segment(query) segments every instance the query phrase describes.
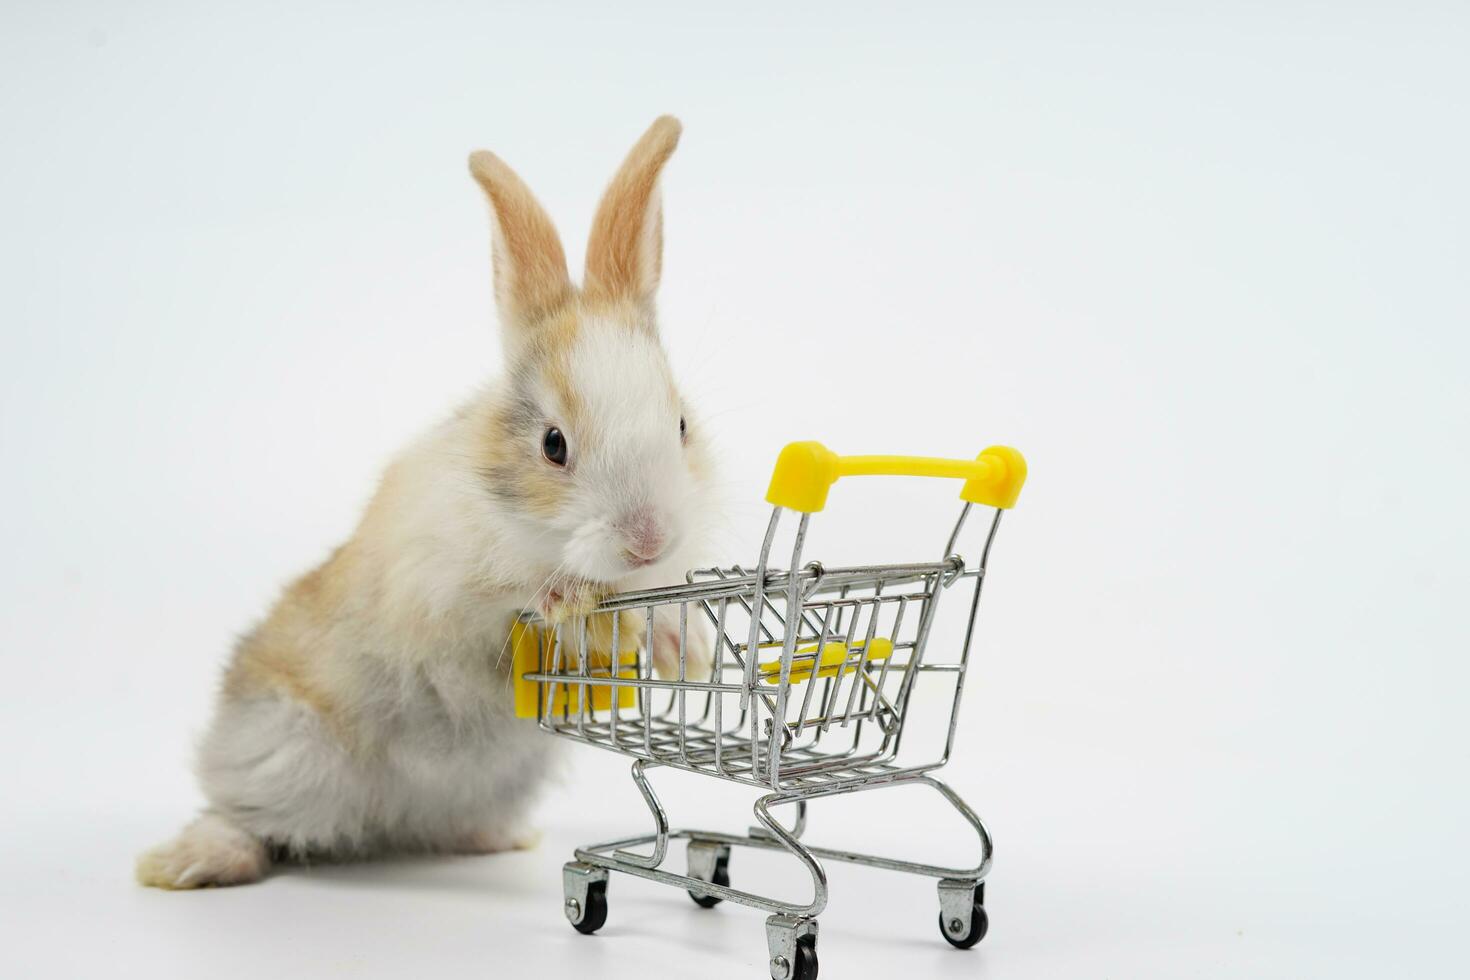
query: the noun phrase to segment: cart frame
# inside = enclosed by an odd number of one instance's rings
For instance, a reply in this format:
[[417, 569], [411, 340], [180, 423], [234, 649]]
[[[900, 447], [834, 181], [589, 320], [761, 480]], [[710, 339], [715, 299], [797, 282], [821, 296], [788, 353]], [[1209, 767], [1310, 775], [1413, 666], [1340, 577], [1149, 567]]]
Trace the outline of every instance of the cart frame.
[[[754, 570], [738, 567], [691, 570], [684, 585], [611, 595], [590, 614], [538, 629], [522, 622], [515, 637], [518, 700], [550, 734], [632, 756], [631, 775], [653, 818], [653, 832], [580, 847], [564, 869], [564, 913], [578, 931], [592, 933], [605, 924], [608, 874], [615, 871], [685, 889], [704, 908], [726, 901], [765, 910], [772, 980], [809, 980], [816, 975], [817, 920], [830, 896], [823, 861], [837, 861], [937, 878], [940, 932], [955, 947], [973, 947], [989, 929], [983, 889], [992, 864], [992, 838], [983, 821], [958, 793], [931, 774], [951, 758], [989, 557], [1003, 512], [1014, 504], [1026, 474], [1025, 460], [1015, 450], [993, 446], [973, 461], [893, 457], [840, 457], [816, 443], [792, 443], [782, 452], [766, 499], [775, 504]], [[811, 514], [824, 508], [828, 489], [839, 477], [874, 473], [965, 478], [964, 503], [939, 561], [826, 569], [820, 562], [802, 562]], [[810, 845], [803, 840], [810, 801], [894, 786], [926, 786], [937, 792], [974, 831], [980, 848], [975, 865], [954, 867]], [[690, 829], [673, 830], [649, 774], [660, 766], [699, 773], [767, 790], [752, 806], [756, 824], [745, 835]], [[808, 871], [813, 886], [810, 901], [788, 901], [729, 886], [731, 848], [739, 846], [787, 851]], [[899, 761], [918, 678], [930, 674], [953, 674], [954, 689], [941, 753], [914, 763]], [[962, 583], [971, 585], [967, 622], [957, 660], [925, 659], [941, 596]], [[979, 559], [971, 568], [954, 549], [976, 505], [994, 507]], [[656, 623], [678, 634], [678, 676], [655, 678], [650, 659]], [[714, 629], [713, 665], [707, 676], [691, 652], [691, 616], [702, 615]], [[784, 512], [800, 512], [787, 571], [769, 564]], [[686, 874], [665, 870], [670, 841], [687, 841]], [[776, 807], [796, 809], [789, 827], [771, 814]], [[780, 660], [760, 662], [760, 652], [780, 647]]]

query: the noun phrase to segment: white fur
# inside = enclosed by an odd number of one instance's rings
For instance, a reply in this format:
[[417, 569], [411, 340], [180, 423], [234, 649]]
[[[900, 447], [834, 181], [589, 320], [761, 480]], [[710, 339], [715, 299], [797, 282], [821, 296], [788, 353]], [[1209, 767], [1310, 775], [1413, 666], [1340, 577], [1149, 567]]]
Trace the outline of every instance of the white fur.
[[[604, 581], [620, 581], [632, 571], [623, 555], [625, 544], [617, 523], [624, 517], [642, 510], [650, 511], [666, 533], [666, 551], [677, 556], [681, 541], [700, 518], [701, 493], [683, 460], [679, 431], [680, 409], [660, 347], [653, 336], [594, 321], [585, 324], [572, 356], [575, 386], [583, 400], [598, 407], [595, 432], [568, 434], [578, 440], [571, 446], [573, 475], [579, 491], [565, 518], [573, 528], [566, 547], [566, 557], [589, 576]], [[658, 563], [662, 569], [671, 566], [667, 556]]]
[[213, 809], [253, 835], [301, 855], [355, 855], [387, 850], [468, 850], [467, 842], [498, 832], [510, 840], [524, 833], [525, 814], [549, 766], [553, 743], [528, 722], [512, 717], [506, 697], [496, 695], [506, 680], [484, 654], [474, 661], [436, 663], [416, 671], [385, 670], [370, 683], [381, 702], [363, 716], [373, 730], [359, 736], [377, 747], [369, 755], [347, 751], [312, 711], [276, 698], [221, 704], [221, 709], [200, 753], [200, 779]]
[[[606, 312], [582, 314], [566, 367], [584, 422], [568, 429], [570, 464], [558, 470], [540, 456], [540, 431], [511, 446], [510, 460], [540, 481], [565, 480], [565, 499], [550, 517], [506, 501], [486, 481], [487, 441], [514, 442], [495, 425], [529, 369], [485, 389], [475, 400], [418, 440], [391, 464], [352, 539], [319, 569], [292, 585], [264, 623], [241, 641], [199, 754], [198, 773], [209, 809], [172, 841], [140, 857], [137, 877], [146, 884], [178, 888], [246, 883], [267, 873], [271, 848], [298, 856], [347, 856], [402, 849], [480, 852], [530, 844], [527, 813], [553, 761], [554, 743], [532, 721], [514, 718], [507, 636], [513, 618], [527, 608], [550, 611], [556, 597], [575, 605], [574, 589], [642, 588], [678, 580], [691, 563], [710, 504], [678, 431], [683, 407], [652, 323], [616, 321]], [[666, 677], [678, 672], [678, 620], [663, 611], [655, 617], [652, 659]], [[708, 676], [710, 655], [708, 627], [690, 617], [685, 676]], [[533, 397], [547, 424], [566, 424], [568, 412], [542, 378]], [[514, 268], [498, 217], [493, 240], [507, 283], [527, 282]], [[506, 197], [523, 210], [519, 227], [545, 219], [526, 192]], [[655, 564], [630, 553], [630, 545], [652, 540], [663, 548]], [[520, 183], [497, 160], [482, 179]], [[502, 314], [527, 306], [516, 297], [501, 297]]]
[[[312, 674], [331, 695], [335, 723], [313, 707], [278, 693], [223, 693], [199, 752], [198, 773], [210, 810], [172, 842], [140, 859], [138, 876], [146, 883], [178, 888], [256, 881], [268, 867], [265, 844], [302, 856], [353, 856], [389, 850], [479, 851], [517, 845], [534, 838], [523, 822], [550, 765], [555, 744], [531, 722], [513, 717], [504, 641], [511, 617], [534, 602], [532, 570], [499, 540], [494, 503], [476, 486], [463, 460], [473, 436], [470, 413], [461, 413], [422, 439], [392, 466], [354, 541], [370, 545], [345, 573], [347, 600], [312, 625]], [[476, 586], [499, 583], [489, 594]]]

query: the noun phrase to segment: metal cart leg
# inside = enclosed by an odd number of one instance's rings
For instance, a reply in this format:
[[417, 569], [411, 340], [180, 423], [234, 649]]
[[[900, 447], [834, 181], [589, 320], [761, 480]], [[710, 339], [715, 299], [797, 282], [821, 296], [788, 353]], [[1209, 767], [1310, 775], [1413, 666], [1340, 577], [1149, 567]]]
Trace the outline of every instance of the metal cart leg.
[[[983, 884], [991, 866], [992, 840], [978, 814], [951, 788], [923, 771], [906, 773], [884, 780], [768, 793], [754, 802], [753, 813], [758, 824], [747, 837], [700, 830], [670, 830], [667, 816], [647, 777], [654, 764], [636, 763], [631, 774], [654, 818], [654, 833], [578, 848], [575, 861], [565, 866], [567, 917], [580, 932], [591, 933], [605, 923], [607, 872], [616, 871], [683, 888], [704, 908], [727, 900], [773, 913], [766, 922], [771, 976], [776, 980], [808, 980], [815, 976], [817, 921], [829, 898], [824, 859], [938, 878], [939, 931], [951, 945], [966, 949], [980, 942], [989, 930]], [[903, 785], [925, 785], [937, 791], [975, 831], [980, 845], [980, 862], [972, 868], [947, 867], [870, 854], [811, 846], [796, 837], [805, 829], [807, 803], [814, 799]], [[808, 870], [814, 884], [811, 901], [803, 905], [730, 887], [729, 861], [734, 845], [788, 851]], [[669, 840], [688, 840], [687, 875], [661, 869]], [[772, 815], [774, 808], [797, 803], [796, 818], [789, 829]], [[652, 854], [637, 854], [628, 848], [652, 845]]]
[[[648, 779], [648, 772], [657, 764], [638, 762], [633, 767], [633, 778], [654, 818], [655, 833], [620, 839], [576, 849], [574, 862], [566, 866], [568, 877], [574, 868], [588, 868], [602, 871], [604, 887], [607, 871], [616, 871], [683, 888], [698, 902], [726, 900], [794, 918], [812, 919], [825, 908], [828, 895], [826, 873], [812, 852], [770, 814], [770, 807], [791, 801], [788, 794], [769, 794], [757, 800], [752, 810], [763, 831], [755, 838], [700, 831], [670, 831], [667, 816]], [[794, 855], [811, 874], [813, 885], [812, 901], [804, 904], [782, 901], [728, 886], [728, 858], [730, 846], [743, 844], [785, 850]], [[679, 874], [661, 869], [670, 839], [690, 839], [689, 874]], [[644, 856], [628, 849], [652, 844], [654, 852]], [[569, 877], [568, 898], [581, 900], [572, 890]]]
[[[938, 878], [962, 879], [979, 884], [988, 875], [992, 860], [992, 839], [982, 820], [956, 792], [938, 779], [923, 773], [909, 774], [886, 780], [855, 784], [839, 784], [829, 789], [785, 791], [764, 796], [756, 803], [756, 813], [766, 831], [745, 839], [708, 835], [710, 839], [769, 847], [772, 838], [788, 849], [821, 858]], [[976, 833], [980, 847], [980, 862], [972, 868], [954, 868], [868, 854], [810, 846], [798, 841], [770, 818], [769, 808], [793, 802], [798, 798], [808, 801], [891, 787], [921, 785], [933, 788], [958, 812]]]

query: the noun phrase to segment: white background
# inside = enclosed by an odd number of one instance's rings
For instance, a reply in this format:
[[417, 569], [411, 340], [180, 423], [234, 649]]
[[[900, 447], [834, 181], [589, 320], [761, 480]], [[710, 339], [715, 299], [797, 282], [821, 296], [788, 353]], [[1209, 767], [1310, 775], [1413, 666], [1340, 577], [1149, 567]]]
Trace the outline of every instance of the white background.
[[[560, 866], [576, 843], [642, 829], [648, 821], [618, 757], [577, 749], [542, 812], [546, 841], [529, 854], [285, 871], [250, 889], [170, 895], [133, 884], [132, 855], [174, 831], [199, 803], [186, 766], [228, 646], [285, 583], [345, 537], [390, 453], [497, 369], [485, 208], [463, 158], [483, 145], [518, 167], [559, 222], [575, 269], [597, 194], [629, 145], [657, 113], [680, 114], [687, 134], [667, 173], [663, 328], [680, 373], [718, 439], [729, 500], [719, 558], [751, 557], [769, 462], [785, 440], [815, 436], [842, 451], [968, 455], [1001, 441], [1027, 452], [1032, 482], [999, 539], [957, 757], [945, 773], [995, 829], [991, 937], [967, 954], [939, 940], [932, 882], [839, 866], [820, 943], [823, 977], [1463, 976], [1465, 919], [1467, 476], [1467, 12], [1459, 4], [975, 5], [735, 5], [698, 15], [679, 5], [10, 3], [0, 13], [0, 778], [0, 933], [7, 976], [763, 976], [761, 916], [729, 905], [709, 914], [657, 885], [615, 878], [608, 927], [588, 940], [560, 918]], [[813, 552], [828, 560], [930, 557], [940, 546], [956, 488], [893, 481], [841, 486]], [[961, 858], [967, 843], [947, 814], [897, 794], [813, 810], [812, 837]], [[666, 794], [676, 822], [742, 828], [751, 793], [670, 779]], [[779, 886], [780, 866], [738, 854], [736, 884]]]

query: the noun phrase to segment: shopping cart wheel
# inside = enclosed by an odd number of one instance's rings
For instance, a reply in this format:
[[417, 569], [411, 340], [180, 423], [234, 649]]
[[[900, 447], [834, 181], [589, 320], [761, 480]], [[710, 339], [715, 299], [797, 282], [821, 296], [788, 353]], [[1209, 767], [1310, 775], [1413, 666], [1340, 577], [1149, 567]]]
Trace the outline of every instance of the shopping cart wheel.
[[575, 929], [582, 934], [593, 934], [605, 924], [607, 916], [606, 883], [600, 882], [589, 886], [587, 894], [580, 919], [572, 923]]
[[571, 862], [564, 866], [564, 911], [568, 920], [579, 933], [592, 934], [605, 924], [607, 916], [606, 892], [608, 871], [578, 862]]
[[940, 883], [940, 894], [941, 908], [938, 919], [939, 929], [946, 940], [956, 948], [965, 949], [971, 948], [984, 938], [988, 930], [988, 914], [984, 906], [984, 883], [974, 884], [959, 881], [945, 880]]
[[974, 906], [968, 930], [959, 936], [950, 930], [954, 920], [947, 924], [943, 912], [939, 917], [940, 930], [946, 940], [959, 949], [970, 949], [984, 938], [988, 930], [988, 915], [983, 905], [977, 903]]
[[796, 944], [793, 956], [789, 958], [781, 956], [773, 957], [770, 964], [770, 974], [773, 980], [816, 980], [818, 973], [818, 961], [813, 937], [805, 937]]
[[818, 964], [816, 948], [817, 924], [814, 919], [804, 919], [782, 915], [773, 915], [767, 919], [767, 934], [770, 956], [769, 967], [772, 980], [816, 980], [818, 973]]
[[813, 937], [807, 937], [797, 943], [794, 959], [784, 971], [773, 962], [771, 973], [773, 980], [816, 980], [818, 973], [818, 960]]
[[[727, 887], [731, 884], [728, 869], [730, 851], [729, 846], [698, 841], [692, 841], [689, 846], [688, 855], [689, 876]], [[720, 897], [712, 896], [689, 890], [689, 895], [695, 903], [704, 908], [711, 908], [723, 901]]]

